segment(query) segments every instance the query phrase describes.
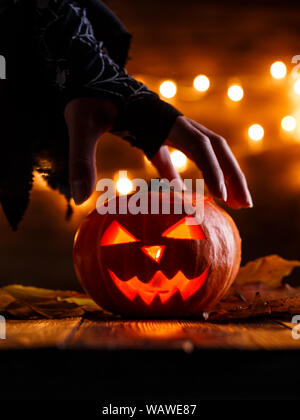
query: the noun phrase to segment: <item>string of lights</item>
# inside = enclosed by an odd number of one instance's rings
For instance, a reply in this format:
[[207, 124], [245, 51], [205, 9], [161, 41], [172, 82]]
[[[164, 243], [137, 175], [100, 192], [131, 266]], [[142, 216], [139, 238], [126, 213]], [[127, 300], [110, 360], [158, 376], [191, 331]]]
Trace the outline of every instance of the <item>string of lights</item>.
[[[199, 74], [194, 79], [191, 86], [187, 86], [178, 84], [173, 80], [161, 80], [158, 82], [142, 75], [135, 76], [137, 79], [149, 85], [146, 81], [150, 80], [150, 86], [153, 90], [158, 90], [161, 97], [165, 100], [169, 100], [170, 103], [175, 104], [176, 99], [192, 102], [202, 99], [206, 92], [210, 89], [213, 84], [208, 76], [204, 74]], [[244, 87], [240, 81], [231, 81], [227, 86], [227, 91], [224, 91], [224, 96], [226, 93], [227, 100], [236, 106], [247, 97], [247, 92], [258, 85], [253, 78], [248, 77], [247, 82]], [[295, 141], [300, 141], [300, 108], [296, 106], [295, 112], [289, 115], [283, 115], [280, 124], [282, 132], [290, 136], [294, 136]], [[265, 135], [265, 130], [262, 124], [256, 122], [245, 128], [252, 150], [261, 150], [262, 142]], [[117, 192], [122, 195], [126, 195], [133, 191], [133, 184], [127, 171], [117, 171], [114, 176], [114, 180]], [[270, 78], [281, 83], [288, 78], [287, 66], [281, 61], [276, 61], [269, 67]], [[189, 166], [189, 161], [185, 154], [178, 150], [171, 149], [170, 152], [172, 162], [175, 168], [181, 173], [187, 170]], [[299, 102], [300, 90], [300, 73], [297, 79], [291, 73], [288, 82], [288, 86], [291, 86], [293, 98], [295, 103]], [[145, 168], [151, 168], [151, 162], [144, 156]], [[275, 85], [271, 85], [271, 89], [276, 89], [276, 82]], [[221, 82], [218, 80], [214, 80], [214, 84]], [[156, 89], [152, 88], [156, 86]]]
[[[179, 90], [175, 81], [171, 80], [167, 80], [160, 83], [159, 90], [161, 96], [166, 99], [175, 98]], [[239, 102], [243, 100], [245, 92], [243, 86], [240, 84], [235, 83], [230, 85], [227, 90], [227, 97], [233, 102]], [[270, 74], [274, 79], [281, 80], [287, 76], [287, 66], [281, 61], [275, 61], [270, 67]], [[206, 92], [210, 87], [211, 83], [209, 77], [206, 75], [202, 74], [195, 77], [193, 81], [193, 88], [200, 92]], [[264, 128], [259, 123], [253, 123], [248, 129], [248, 135], [251, 140], [256, 141], [261, 141], [264, 136]], [[297, 123], [296, 117], [292, 115], [287, 115], [282, 117], [281, 124], [282, 129], [288, 132], [292, 132], [295, 131], [300, 122]], [[300, 78], [294, 81], [293, 85], [294, 95], [300, 95]]]
[[[172, 101], [184, 90], [189, 89], [185, 86], [180, 86], [173, 80], [163, 80], [158, 87], [159, 93], [163, 99]], [[226, 94], [228, 99], [234, 103], [238, 103], [242, 101], [247, 93], [245, 87], [239, 82], [229, 84]], [[297, 128], [300, 128], [300, 116], [295, 110], [295, 115], [286, 115], [282, 117], [280, 125], [282, 130], [290, 134], [295, 133]], [[258, 123], [253, 123], [248, 127], [247, 132], [249, 140], [258, 146], [264, 138], [265, 132], [264, 127]], [[283, 81], [288, 75], [287, 66], [281, 61], [275, 61], [270, 67], [270, 75], [274, 80]], [[203, 93], [207, 92], [210, 88], [212, 83], [209, 77], [204, 74], [199, 74], [194, 79], [191, 88], [198, 92]], [[179, 172], [184, 172], [188, 166], [188, 160], [184, 153], [177, 150], [171, 150], [171, 157], [172, 163]], [[119, 194], [128, 194], [133, 188], [130, 179], [125, 174], [116, 181], [116, 188]], [[300, 93], [300, 74], [298, 79], [292, 81], [293, 94], [296, 95], [296, 101]], [[145, 162], [146, 166], [150, 166], [151, 162], [145, 157]], [[139, 80], [143, 81], [145, 77], [141, 76]], [[192, 93], [190, 89], [188, 93]]]

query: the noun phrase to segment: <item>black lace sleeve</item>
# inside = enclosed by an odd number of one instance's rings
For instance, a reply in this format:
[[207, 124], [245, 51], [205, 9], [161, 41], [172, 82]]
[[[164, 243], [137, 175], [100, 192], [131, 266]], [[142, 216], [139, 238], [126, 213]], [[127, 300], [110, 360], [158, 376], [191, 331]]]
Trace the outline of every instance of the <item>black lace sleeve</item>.
[[[163, 101], [145, 86], [129, 76], [124, 68], [127, 60], [131, 36], [115, 15], [99, 0], [5, 0], [6, 6], [0, 9], [0, 53], [6, 60], [6, 80], [0, 80], [0, 113], [2, 117], [0, 168], [0, 203], [11, 225], [15, 230], [23, 215], [29, 202], [34, 169], [40, 172], [52, 188], [60, 191], [70, 203], [71, 196], [68, 179], [68, 133], [63, 113], [66, 103], [74, 98], [82, 96], [107, 96], [118, 105], [119, 113], [113, 132], [128, 140], [134, 145], [144, 150], [148, 157], [153, 156], [166, 137], [179, 112]], [[70, 204], [66, 214], [70, 216]]]
[[[108, 97], [117, 104], [119, 110], [116, 124], [112, 132], [128, 140], [135, 146], [144, 150], [148, 157], [152, 157], [166, 138], [175, 120], [180, 114], [175, 108], [160, 99], [158, 95], [149, 90], [145, 85], [132, 78], [120, 64], [125, 61], [116, 47], [113, 30], [110, 41], [108, 34], [109, 17], [103, 18], [103, 13], [97, 17], [91, 10], [97, 6], [94, 0], [81, 1], [71, 0], [36, 0], [36, 35], [41, 67], [44, 72], [45, 83], [51, 84], [56, 93], [63, 108], [70, 99], [86, 96], [99, 96]], [[112, 56], [119, 57], [119, 63], [112, 59]], [[101, 31], [102, 24], [105, 30]]]

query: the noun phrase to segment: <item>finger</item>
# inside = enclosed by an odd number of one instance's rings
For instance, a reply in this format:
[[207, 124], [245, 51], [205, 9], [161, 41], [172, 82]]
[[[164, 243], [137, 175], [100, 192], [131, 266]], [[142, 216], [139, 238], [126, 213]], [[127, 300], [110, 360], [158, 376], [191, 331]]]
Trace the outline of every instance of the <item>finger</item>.
[[81, 204], [89, 198], [95, 188], [96, 178], [96, 166], [95, 162], [96, 142], [92, 139], [88, 137], [80, 137], [77, 135], [71, 135], [70, 140], [69, 174], [72, 196], [76, 204]]
[[194, 127], [183, 117], [178, 117], [169, 134], [167, 143], [177, 148], [182, 151], [191, 159], [195, 162], [202, 172], [207, 185], [213, 195], [217, 198], [226, 201], [227, 197], [227, 193], [223, 173], [215, 154], [209, 138], [199, 130]]
[[65, 109], [65, 120], [68, 128], [70, 149], [69, 166], [69, 173], [72, 195], [76, 204], [84, 202], [91, 194], [95, 186], [96, 178], [95, 154], [97, 141], [102, 134], [113, 126], [118, 110], [115, 104], [103, 98], [76, 98], [68, 103]]
[[227, 192], [223, 173], [221, 168], [217, 159], [209, 138], [200, 132], [197, 131], [189, 135], [189, 139], [193, 139], [191, 143], [192, 145], [192, 153], [193, 159], [196, 164], [201, 170], [203, 174], [204, 179], [209, 189], [214, 196], [219, 199], [226, 201], [227, 199]]
[[207, 185], [212, 194], [217, 198], [226, 201], [227, 195], [224, 177], [220, 166], [210, 142], [209, 138], [202, 133], [190, 126], [185, 130], [179, 133], [180, 141], [173, 142], [170, 136], [171, 144], [183, 152], [192, 160], [193, 160], [202, 172]]
[[192, 125], [210, 138], [211, 143], [221, 167], [223, 172], [228, 194], [227, 203], [231, 208], [249, 207], [253, 206], [251, 195], [249, 191], [246, 179], [238, 163], [226, 141], [222, 137], [205, 127], [191, 120], [189, 120]]
[[65, 113], [65, 117], [68, 128], [69, 138], [69, 178], [72, 196], [76, 204], [80, 204], [87, 200], [94, 190], [96, 179], [96, 172], [95, 155], [98, 133], [87, 124], [85, 118], [81, 118], [74, 106], [70, 106]]
[[158, 171], [161, 178], [165, 178], [174, 183], [174, 186], [180, 190], [184, 190], [185, 186], [183, 181], [180, 175], [172, 163], [168, 147], [166, 146], [161, 146], [159, 150], [151, 160], [152, 164], [155, 166]]

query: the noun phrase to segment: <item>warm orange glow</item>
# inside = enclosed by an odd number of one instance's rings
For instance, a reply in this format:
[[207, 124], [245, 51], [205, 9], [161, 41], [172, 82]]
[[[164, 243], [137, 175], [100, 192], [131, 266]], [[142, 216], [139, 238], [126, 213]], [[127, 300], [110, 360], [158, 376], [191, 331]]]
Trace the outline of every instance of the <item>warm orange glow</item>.
[[138, 239], [136, 238], [122, 226], [116, 221], [113, 221], [104, 233], [101, 239], [100, 244], [102, 246], [129, 243], [138, 241]]
[[294, 92], [298, 95], [300, 95], [300, 79], [299, 79], [295, 81], [294, 86]]
[[133, 191], [133, 185], [131, 180], [125, 176], [120, 176], [118, 180], [116, 182], [116, 188], [119, 194], [124, 195], [126, 195]]
[[285, 116], [281, 121], [281, 126], [283, 130], [290, 132], [295, 130], [297, 123], [295, 117], [291, 116]]
[[159, 263], [162, 257], [165, 247], [166, 246], [145, 246], [141, 248], [143, 252], [156, 262]]
[[235, 102], [237, 102], [241, 100], [243, 98], [244, 94], [243, 88], [239, 85], [233, 85], [229, 87], [227, 92], [229, 99], [230, 99]]
[[162, 82], [159, 89], [162, 96], [166, 98], [173, 98], [176, 94], [177, 90], [177, 86], [176, 85], [173, 81], [169, 80]]
[[270, 68], [270, 72], [273, 78], [278, 79], [282, 79], [286, 76], [287, 72], [287, 70], [286, 66], [283, 62], [279, 61], [277, 61], [272, 64]]
[[295, 141], [299, 142], [300, 140], [300, 107], [293, 112], [293, 115], [296, 120], [296, 127], [294, 132], [293, 133], [293, 137]]
[[150, 160], [148, 159], [146, 155], [144, 155], [144, 161], [147, 166], [151, 166], [152, 164]]
[[186, 169], [187, 165], [187, 158], [185, 154], [178, 150], [175, 150], [171, 152], [170, 157], [171, 155], [171, 160], [175, 168], [179, 170], [179, 171], [183, 171]]
[[179, 292], [183, 300], [186, 300], [195, 294], [203, 285], [209, 274], [209, 267], [199, 276], [190, 280], [180, 270], [173, 278], [169, 279], [160, 271], [156, 272], [150, 282], [144, 283], [139, 280], [137, 276], [132, 277], [129, 281], [121, 281], [112, 271], [108, 269], [111, 277], [114, 283], [121, 293], [132, 302], [137, 295], [149, 306], [157, 296], [164, 305], [176, 292]]
[[250, 126], [248, 130], [248, 134], [251, 140], [256, 141], [261, 141], [264, 136], [264, 130], [262, 126], [258, 124], [254, 124]]
[[204, 75], [199, 75], [194, 79], [193, 84], [194, 88], [199, 91], [202, 92], [203, 92], [209, 89], [210, 83], [210, 81], [208, 77]]
[[71, 205], [76, 206], [77, 211], [79, 209], [80, 209], [84, 211], [88, 210], [88, 209], [93, 207], [94, 205], [94, 200], [93, 196], [90, 196], [87, 200], [80, 204], [75, 204], [74, 200], [72, 198], [71, 201]]
[[144, 322], [140, 320], [137, 325], [136, 332], [138, 335], [144, 338], [149, 338], [153, 339], [158, 338], [163, 338], [176, 337], [181, 336], [184, 328], [184, 323], [177, 323], [166, 321], [148, 321]]
[[46, 180], [43, 175], [45, 175], [44, 174], [37, 172], [39, 171], [34, 171], [34, 184], [35, 188], [40, 189], [50, 189], [50, 188]]
[[204, 234], [201, 228], [197, 223], [195, 219], [194, 220], [194, 224], [187, 224], [187, 220], [192, 218], [185, 217], [185, 218], [179, 221], [175, 224], [168, 228], [162, 235], [162, 236], [175, 239], [183, 239], [198, 240], [202, 240], [206, 239]]

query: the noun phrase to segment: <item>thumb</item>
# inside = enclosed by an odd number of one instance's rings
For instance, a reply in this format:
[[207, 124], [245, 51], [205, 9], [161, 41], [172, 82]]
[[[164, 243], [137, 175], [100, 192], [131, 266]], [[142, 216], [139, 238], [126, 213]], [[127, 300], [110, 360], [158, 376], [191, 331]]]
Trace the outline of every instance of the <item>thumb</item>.
[[78, 147], [78, 136], [70, 136], [70, 146], [69, 169], [69, 174], [72, 197], [77, 205], [82, 203], [87, 200], [94, 190], [96, 181], [96, 171], [95, 156], [96, 142], [91, 142], [89, 138], [84, 139], [80, 137], [80, 147]]
[[111, 128], [116, 117], [117, 111], [117, 107], [110, 101], [100, 98], [78, 98], [69, 102], [65, 109], [65, 120], [68, 128], [69, 138], [69, 177], [72, 195], [76, 204], [80, 204], [87, 200], [92, 193], [94, 189], [96, 181], [96, 169], [95, 158], [97, 141], [103, 133]]
[[67, 105], [65, 112], [65, 120], [68, 128], [69, 140], [69, 178], [72, 196], [76, 204], [80, 204], [87, 200], [94, 190], [96, 179], [96, 170], [95, 157], [97, 141], [100, 133], [88, 124], [87, 118], [82, 114], [82, 110], [78, 103], [72, 103]]

